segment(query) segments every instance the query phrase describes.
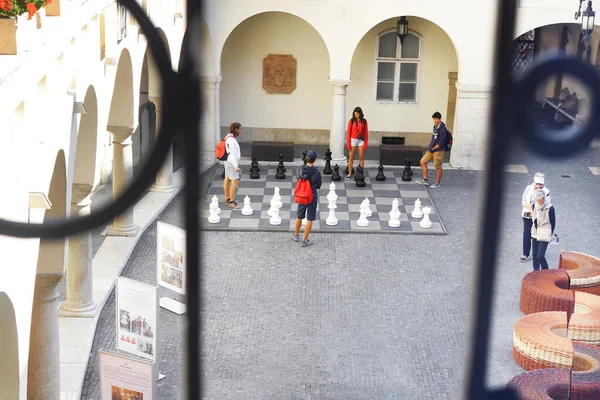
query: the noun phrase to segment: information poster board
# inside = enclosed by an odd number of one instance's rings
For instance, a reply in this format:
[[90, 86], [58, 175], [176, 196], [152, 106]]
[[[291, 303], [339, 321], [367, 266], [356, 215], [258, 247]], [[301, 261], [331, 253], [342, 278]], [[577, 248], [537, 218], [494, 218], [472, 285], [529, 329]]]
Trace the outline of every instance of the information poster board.
[[185, 288], [186, 284], [185, 275], [185, 255], [186, 233], [183, 229], [161, 222], [157, 222], [157, 281], [158, 285], [168, 288], [178, 293], [185, 295]]
[[154, 363], [103, 350], [99, 350], [98, 354], [99, 364], [100, 386], [100, 400], [128, 400], [132, 399], [141, 400], [154, 400], [156, 391]]
[[116, 284], [117, 349], [121, 350], [152, 361], [156, 360], [157, 344], [158, 310], [157, 286], [144, 283], [122, 277], [116, 277]]

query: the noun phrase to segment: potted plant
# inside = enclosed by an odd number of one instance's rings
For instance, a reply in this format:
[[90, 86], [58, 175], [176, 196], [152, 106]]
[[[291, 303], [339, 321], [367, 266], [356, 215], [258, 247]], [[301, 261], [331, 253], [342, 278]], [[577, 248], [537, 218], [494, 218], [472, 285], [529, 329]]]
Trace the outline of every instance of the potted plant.
[[35, 29], [39, 26], [40, 21], [36, 15], [39, 9], [52, 2], [49, 0], [0, 0], [0, 54], [15, 54], [24, 47], [27, 47], [27, 43], [35, 33]]

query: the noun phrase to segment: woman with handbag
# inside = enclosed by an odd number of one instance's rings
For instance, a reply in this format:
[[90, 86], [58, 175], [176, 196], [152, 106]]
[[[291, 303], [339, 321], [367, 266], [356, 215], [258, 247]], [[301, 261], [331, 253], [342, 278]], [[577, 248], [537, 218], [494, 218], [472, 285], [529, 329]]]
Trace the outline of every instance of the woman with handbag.
[[532, 227], [531, 231], [532, 243], [533, 266], [534, 272], [540, 269], [548, 269], [548, 264], [545, 258], [545, 254], [549, 243], [552, 239], [556, 224], [555, 211], [543, 190], [537, 190], [535, 193], [535, 202], [532, 213]]
[[534, 182], [528, 185], [525, 189], [522, 196], [522, 207], [521, 216], [523, 220], [523, 252], [519, 262], [524, 262], [529, 259], [532, 241], [531, 240], [532, 220], [531, 215], [532, 211], [532, 207], [535, 201], [534, 195], [536, 190], [542, 190], [546, 193], [547, 201], [550, 204], [550, 191], [545, 185], [545, 175], [539, 172], [534, 175]]
[[364, 151], [366, 150], [368, 141], [368, 124], [365, 118], [361, 107], [356, 107], [353, 112], [353, 117], [348, 121], [347, 138], [346, 146], [349, 152], [348, 166], [346, 172], [346, 179], [350, 179], [354, 173], [353, 164], [354, 159], [357, 148], [358, 148], [359, 164], [364, 169]]

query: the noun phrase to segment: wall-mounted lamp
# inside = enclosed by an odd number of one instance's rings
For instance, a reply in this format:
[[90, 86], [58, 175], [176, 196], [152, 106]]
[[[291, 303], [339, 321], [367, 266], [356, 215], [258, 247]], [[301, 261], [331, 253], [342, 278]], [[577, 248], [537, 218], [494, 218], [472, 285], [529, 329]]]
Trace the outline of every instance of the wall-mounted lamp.
[[402, 16], [398, 22], [397, 23], [396, 31], [397, 35], [401, 42], [401, 44], [408, 34], [408, 22], [405, 16]]
[[84, 104], [85, 103], [79, 102], [74, 102], [73, 113], [78, 114], [88, 114], [87, 109]]

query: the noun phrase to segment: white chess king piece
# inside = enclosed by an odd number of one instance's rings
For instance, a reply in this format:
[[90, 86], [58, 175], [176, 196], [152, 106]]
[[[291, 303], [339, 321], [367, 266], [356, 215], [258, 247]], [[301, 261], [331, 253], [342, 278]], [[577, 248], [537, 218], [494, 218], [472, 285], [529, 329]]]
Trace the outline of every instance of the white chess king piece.
[[392, 203], [392, 209], [389, 213], [390, 218], [388, 222], [388, 226], [393, 227], [399, 227], [401, 223], [400, 219], [401, 213], [399, 210], [399, 201], [395, 198]]
[[412, 217], [415, 218], [421, 218], [423, 217], [423, 213], [420, 199], [417, 199], [414, 204], [414, 208], [411, 214]]
[[280, 217], [279, 216], [279, 208], [275, 207], [272, 211], [272, 214], [270, 219], [269, 220], [270, 225], [280, 225], [282, 221]]
[[367, 207], [368, 207], [365, 201], [363, 200], [360, 207], [360, 216], [358, 220], [357, 221], [357, 226], [362, 227], [366, 227], [369, 225], [369, 221], [367, 218]]
[[220, 217], [217, 212], [218, 206], [218, 204], [211, 201], [210, 205], [209, 206], [209, 213], [208, 222], [213, 224], [221, 222], [220, 221]]
[[423, 218], [420, 223], [420, 227], [423, 228], [430, 228], [432, 227], [432, 223], [429, 217], [430, 214], [432, 210], [430, 207], [424, 207], [423, 210]]
[[221, 214], [221, 210], [218, 205], [218, 199], [216, 195], [214, 195], [211, 200], [211, 201], [217, 205], [217, 215], [220, 215]]
[[242, 215], [251, 215], [253, 214], [253, 210], [251, 206], [251, 201], [248, 195], [246, 195], [244, 199], [244, 203], [243, 207], [241, 211]]
[[366, 203], [366, 217], [371, 217], [372, 215], [372, 210], [370, 208], [370, 202], [368, 198], [365, 198], [364, 202]]
[[332, 226], [337, 225], [338, 221], [335, 215], [335, 209], [337, 208], [336, 201], [338, 197], [334, 190], [335, 186], [332, 181], [333, 189], [332, 191], [331, 186], [330, 184], [330, 191], [327, 197], [329, 203], [328, 206], [329, 210], [329, 214], [326, 220], [326, 225]]

